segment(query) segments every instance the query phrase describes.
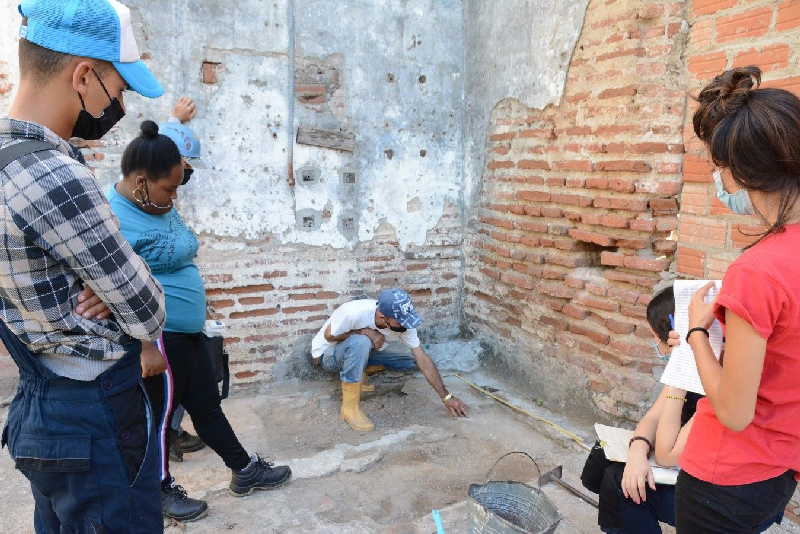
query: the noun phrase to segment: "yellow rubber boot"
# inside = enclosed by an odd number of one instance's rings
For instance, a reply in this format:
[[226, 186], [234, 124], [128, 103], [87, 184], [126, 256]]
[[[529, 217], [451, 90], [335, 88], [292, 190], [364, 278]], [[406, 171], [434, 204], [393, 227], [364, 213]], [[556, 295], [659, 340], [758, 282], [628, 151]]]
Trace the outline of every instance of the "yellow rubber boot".
[[365, 432], [374, 430], [374, 425], [366, 415], [360, 410], [361, 383], [352, 383], [342, 382], [342, 395], [341, 418], [351, 426], [354, 430]]
[[365, 373], [362, 378], [361, 388], [361, 392], [364, 393], [370, 392], [374, 392], [376, 388], [375, 387], [374, 385], [368, 383], [368, 375]]
[[382, 365], [368, 365], [365, 370], [365, 374], [369, 376], [380, 373], [386, 370], [386, 367]]

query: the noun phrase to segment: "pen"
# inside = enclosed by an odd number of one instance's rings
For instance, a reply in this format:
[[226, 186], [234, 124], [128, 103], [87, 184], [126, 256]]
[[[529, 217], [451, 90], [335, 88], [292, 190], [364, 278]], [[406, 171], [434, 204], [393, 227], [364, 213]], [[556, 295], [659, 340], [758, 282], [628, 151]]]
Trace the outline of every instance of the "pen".
[[674, 319], [673, 314], [669, 314], [668, 317], [671, 330], [674, 330], [675, 328]]

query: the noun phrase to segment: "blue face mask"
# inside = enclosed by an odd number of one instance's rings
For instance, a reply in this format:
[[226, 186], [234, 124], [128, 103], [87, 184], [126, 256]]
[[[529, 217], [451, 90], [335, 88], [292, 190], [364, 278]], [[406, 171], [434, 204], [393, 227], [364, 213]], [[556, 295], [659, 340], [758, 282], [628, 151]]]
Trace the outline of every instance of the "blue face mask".
[[731, 194], [726, 191], [723, 184], [720, 171], [715, 169], [713, 176], [716, 187], [717, 197], [725, 206], [735, 213], [743, 215], [753, 215], [754, 212], [751, 200], [746, 189], [740, 189], [735, 193]]

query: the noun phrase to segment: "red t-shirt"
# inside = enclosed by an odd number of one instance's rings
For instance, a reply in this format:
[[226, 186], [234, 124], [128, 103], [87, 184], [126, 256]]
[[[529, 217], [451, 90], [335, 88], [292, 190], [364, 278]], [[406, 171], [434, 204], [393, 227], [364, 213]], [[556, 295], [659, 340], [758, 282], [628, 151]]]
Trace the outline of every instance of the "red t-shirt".
[[681, 468], [696, 478], [718, 485], [738, 485], [762, 481], [779, 475], [790, 469], [800, 472], [800, 255], [800, 225], [789, 225], [783, 232], [770, 236], [744, 253], [730, 266], [725, 275], [715, 311], [718, 319], [723, 322], [726, 307], [748, 322], [767, 342], [762, 376], [758, 391], [754, 419], [743, 431], [735, 432], [723, 426], [718, 420], [708, 399], [698, 402], [695, 421], [680, 462]]

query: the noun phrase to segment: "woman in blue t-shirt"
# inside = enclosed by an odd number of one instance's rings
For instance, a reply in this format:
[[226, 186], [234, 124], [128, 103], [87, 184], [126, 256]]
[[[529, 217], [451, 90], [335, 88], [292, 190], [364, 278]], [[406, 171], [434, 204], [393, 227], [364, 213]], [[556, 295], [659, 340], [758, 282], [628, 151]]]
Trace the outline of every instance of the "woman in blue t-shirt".
[[[110, 188], [108, 195], [112, 209], [119, 219], [122, 233], [135, 250], [146, 262], [163, 287], [166, 299], [167, 318], [163, 336], [158, 345], [143, 343], [142, 353], [144, 382], [155, 413], [159, 415], [162, 461], [162, 503], [164, 514], [182, 521], [199, 519], [207, 513], [206, 502], [189, 498], [169, 473], [166, 433], [174, 407], [181, 403], [191, 417], [197, 433], [223, 460], [232, 471], [231, 490], [235, 495], [246, 495], [255, 490], [275, 488], [290, 480], [291, 472], [287, 466], [274, 466], [255, 455], [249, 455], [241, 445], [222, 410], [212, 363], [206, 355], [204, 329], [206, 310], [204, 282], [194, 261], [198, 248], [198, 240], [173, 206], [179, 187], [187, 182], [192, 172], [172, 140], [158, 133], [158, 126], [150, 120], [141, 124], [141, 134], [128, 145], [122, 157], [122, 180]], [[159, 357], [159, 350], [167, 364], [166, 373], [153, 375], [147, 363]]]

